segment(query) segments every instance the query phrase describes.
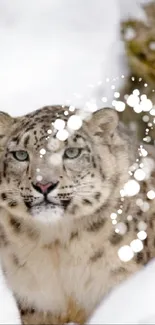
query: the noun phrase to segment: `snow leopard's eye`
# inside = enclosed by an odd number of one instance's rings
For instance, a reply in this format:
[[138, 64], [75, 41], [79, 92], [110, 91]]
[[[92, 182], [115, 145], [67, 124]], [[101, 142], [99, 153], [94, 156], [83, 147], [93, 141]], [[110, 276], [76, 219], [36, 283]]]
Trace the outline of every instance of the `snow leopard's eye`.
[[81, 151], [81, 149], [79, 148], [70, 148], [66, 149], [64, 154], [64, 158], [72, 159], [76, 158], [80, 155]]
[[28, 161], [29, 160], [29, 156], [27, 152], [28, 151], [20, 150], [18, 151], [13, 151], [12, 153], [14, 158], [19, 161]]

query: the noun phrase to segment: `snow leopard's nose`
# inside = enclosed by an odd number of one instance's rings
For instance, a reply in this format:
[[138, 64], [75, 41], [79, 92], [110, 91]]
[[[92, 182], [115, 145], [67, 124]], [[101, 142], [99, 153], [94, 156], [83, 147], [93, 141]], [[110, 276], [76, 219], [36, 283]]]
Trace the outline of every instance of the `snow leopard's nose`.
[[44, 184], [40, 182], [35, 183], [37, 184], [32, 183], [33, 186], [35, 190], [36, 190], [41, 193], [45, 195], [46, 194], [47, 194], [51, 191], [55, 189], [58, 184], [58, 182], [52, 183], [54, 182], [49, 182], [45, 184]]

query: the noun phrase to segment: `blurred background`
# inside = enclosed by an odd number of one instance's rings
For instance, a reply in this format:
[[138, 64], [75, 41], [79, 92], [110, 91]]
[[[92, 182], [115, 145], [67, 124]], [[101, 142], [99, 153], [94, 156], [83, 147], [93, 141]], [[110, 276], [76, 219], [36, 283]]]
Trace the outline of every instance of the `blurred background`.
[[1, 91], [0, 102], [0, 108], [13, 114], [22, 114], [47, 104], [62, 103], [71, 101], [81, 105], [85, 103], [86, 98], [90, 99], [99, 97], [96, 87], [98, 82], [105, 80], [105, 76], [119, 75], [115, 58], [115, 64], [111, 67], [114, 49], [118, 40], [118, 33], [119, 28], [118, 24], [119, 8], [115, 0], [109, 0], [107, 5], [103, 0], [92, 0], [32, 0], [25, 1], [17, 0], [0, 0], [0, 42], [1, 46], [0, 75], [0, 87]]
[[[114, 94], [114, 92], [124, 85], [124, 80], [121, 79], [122, 73], [126, 78], [130, 73], [126, 52], [121, 33], [121, 21], [131, 18], [145, 20], [145, 15], [141, 5], [149, 3], [149, 1], [121, 0], [110, 0], [106, 1], [100, 0], [29, 0], [25, 1], [17, 0], [0, 0], [0, 42], [1, 46], [0, 57], [0, 109], [6, 111], [13, 115], [21, 115], [45, 105], [50, 104], [74, 104], [80, 107], [86, 106], [92, 110], [96, 107], [101, 107], [107, 105], [111, 105]], [[115, 89], [111, 88], [113, 85]]]

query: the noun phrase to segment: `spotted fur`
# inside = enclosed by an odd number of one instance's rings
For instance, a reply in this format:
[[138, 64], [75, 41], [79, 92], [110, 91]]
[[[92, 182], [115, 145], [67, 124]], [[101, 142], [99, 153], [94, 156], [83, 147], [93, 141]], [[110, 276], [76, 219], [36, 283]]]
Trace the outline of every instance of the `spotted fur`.
[[[155, 239], [154, 230], [155, 214], [153, 201], [151, 201], [149, 213], [143, 213], [135, 203], [136, 198], [126, 198], [123, 205], [123, 212], [120, 216], [120, 220], [126, 222], [127, 232], [124, 236], [115, 233], [110, 217], [111, 212], [116, 212], [120, 205], [120, 190], [129, 177], [128, 171], [129, 167], [136, 159], [138, 145], [118, 122], [116, 111], [109, 109], [103, 109], [93, 114], [91, 119], [84, 120], [81, 129], [71, 133], [67, 140], [61, 141], [57, 139], [57, 133], [53, 124], [57, 118], [67, 121], [69, 117], [80, 111], [70, 112], [68, 107], [56, 106], [49, 106], [22, 117], [12, 118], [4, 113], [0, 112], [0, 250], [3, 267], [9, 286], [11, 287], [20, 309], [23, 324], [60, 324], [68, 322], [85, 323], [96, 306], [108, 291], [140, 268], [155, 254]], [[148, 237], [144, 243], [144, 250], [127, 263], [122, 262], [118, 256], [118, 249], [123, 245], [130, 244], [131, 240], [136, 239], [138, 220], [144, 220], [148, 225]], [[146, 199], [146, 193], [153, 185], [153, 176], [148, 181], [141, 184], [142, 191], [138, 195]], [[16, 153], [19, 149], [26, 151], [25, 161], [16, 160]], [[69, 148], [77, 149], [78, 155], [74, 158], [67, 158], [66, 153]], [[43, 194], [38, 182], [45, 184], [50, 183], [48, 190]], [[127, 221], [126, 216], [133, 214], [133, 221]], [[46, 154], [42, 155], [39, 150], [45, 148]], [[43, 177], [41, 181], [36, 180], [38, 175]], [[67, 111], [68, 115], [63, 114]]]

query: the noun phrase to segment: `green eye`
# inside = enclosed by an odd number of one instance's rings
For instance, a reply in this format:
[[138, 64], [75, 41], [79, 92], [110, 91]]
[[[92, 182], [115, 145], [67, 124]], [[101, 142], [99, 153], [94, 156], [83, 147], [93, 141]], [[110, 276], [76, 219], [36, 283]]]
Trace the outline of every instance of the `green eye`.
[[64, 157], [69, 159], [73, 159], [78, 157], [80, 155], [81, 151], [81, 149], [77, 148], [69, 148], [65, 150]]
[[19, 161], [28, 161], [29, 160], [29, 156], [27, 152], [28, 151], [20, 150], [18, 151], [16, 151], [12, 152], [14, 158]]

